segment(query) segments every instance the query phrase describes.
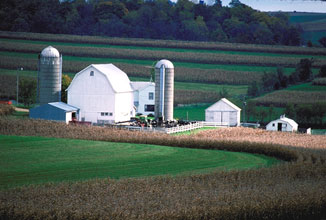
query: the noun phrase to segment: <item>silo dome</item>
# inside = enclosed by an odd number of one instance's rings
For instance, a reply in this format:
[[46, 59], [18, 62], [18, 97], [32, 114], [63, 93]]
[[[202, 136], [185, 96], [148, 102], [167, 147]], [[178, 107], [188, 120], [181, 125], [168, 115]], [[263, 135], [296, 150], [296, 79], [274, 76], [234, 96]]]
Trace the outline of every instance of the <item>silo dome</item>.
[[167, 68], [172, 68], [170, 69], [174, 68], [174, 66], [172, 62], [168, 60], [164, 59], [162, 60], [160, 60], [160, 61], [156, 63], [155, 68], [161, 68], [162, 65], [166, 66], [164, 67]]
[[59, 51], [55, 48], [51, 46], [50, 46], [46, 47], [46, 48], [42, 50], [41, 55], [43, 57], [58, 57], [59, 59], [60, 55]]

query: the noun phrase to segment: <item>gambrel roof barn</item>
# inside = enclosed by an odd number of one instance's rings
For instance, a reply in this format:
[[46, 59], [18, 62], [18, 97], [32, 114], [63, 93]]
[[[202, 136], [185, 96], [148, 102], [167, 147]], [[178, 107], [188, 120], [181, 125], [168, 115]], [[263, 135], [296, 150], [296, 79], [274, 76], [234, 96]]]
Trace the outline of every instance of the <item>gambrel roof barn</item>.
[[68, 96], [68, 104], [78, 107], [80, 110], [78, 121], [90, 121], [93, 123], [112, 123], [130, 120], [130, 117], [134, 116], [133, 99], [133, 91], [130, 84], [130, 81], [127, 74], [112, 64], [92, 64], [87, 67], [76, 74], [67, 90]]

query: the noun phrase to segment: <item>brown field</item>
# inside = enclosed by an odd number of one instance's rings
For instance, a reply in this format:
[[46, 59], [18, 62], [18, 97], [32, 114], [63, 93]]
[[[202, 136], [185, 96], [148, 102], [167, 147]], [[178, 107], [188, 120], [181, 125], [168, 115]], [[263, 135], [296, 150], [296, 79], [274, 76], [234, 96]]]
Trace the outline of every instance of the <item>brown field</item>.
[[91, 36], [63, 35], [36, 33], [16, 32], [12, 32], [0, 31], [0, 38], [19, 39], [31, 40], [54, 41], [64, 42], [83, 43], [103, 44], [116, 45], [143, 46], [151, 47], [174, 48], [197, 49], [220, 50], [241, 51], [258, 52], [281, 53], [299, 54], [322, 55], [326, 55], [325, 49], [319, 48], [306, 48], [302, 47], [280, 46], [253, 45], [247, 44], [230, 43], [214, 42], [202, 42], [180, 41], [163, 40], [118, 38]]
[[33, 135], [54, 137], [77, 138], [95, 140], [140, 143], [145, 143], [184, 147], [211, 149], [219, 149], [264, 154], [288, 161], [272, 167], [240, 171], [223, 171], [198, 175], [171, 177], [167, 176], [148, 178], [114, 180], [110, 179], [100, 179], [82, 182], [71, 183], [49, 184], [38, 186], [30, 186], [8, 190], [0, 191], [0, 219], [7, 219], [324, 219], [326, 215], [326, 168], [325, 164], [326, 156], [325, 136], [311, 136], [299, 134], [268, 132], [246, 128], [235, 128], [223, 129], [201, 132], [193, 136], [171, 136], [163, 134], [154, 134], [96, 127], [68, 126], [62, 123], [27, 120], [20, 120], [0, 117], [0, 134], [13, 135]]
[[326, 149], [326, 136], [315, 136], [311, 135], [294, 133], [280, 132], [272, 132], [261, 129], [239, 128], [227, 128], [216, 130], [209, 130], [198, 132], [195, 136], [199, 138], [208, 139], [220, 139], [233, 141], [244, 142], [246, 141], [258, 143], [268, 143], [284, 145], [300, 147], [306, 148], [321, 149]]
[[289, 91], [283, 90], [281, 91], [276, 91], [268, 94], [264, 96], [253, 99], [258, 105], [263, 105], [268, 106], [272, 105], [281, 107], [285, 107], [288, 104], [312, 104], [320, 102], [325, 102], [326, 100], [326, 93], [324, 92], [315, 92], [293, 91]]
[[[57, 45], [56, 48], [63, 54], [73, 56], [87, 57], [110, 58], [128, 59], [151, 60], [167, 59], [172, 61], [212, 64], [234, 64], [243, 65], [266, 66], [272, 66], [295, 67], [299, 62], [301, 58], [291, 57], [277, 57], [249, 55], [222, 54], [187, 52], [187, 53], [168, 51], [160, 51], [137, 49], [125, 49], [90, 47], [81, 47]], [[1, 51], [32, 53], [38, 53], [44, 49], [44, 44], [30, 44], [15, 42], [2, 42], [0, 46]], [[321, 67], [322, 65], [326, 65], [326, 60], [322, 59], [316, 59], [313, 63], [313, 67]]]

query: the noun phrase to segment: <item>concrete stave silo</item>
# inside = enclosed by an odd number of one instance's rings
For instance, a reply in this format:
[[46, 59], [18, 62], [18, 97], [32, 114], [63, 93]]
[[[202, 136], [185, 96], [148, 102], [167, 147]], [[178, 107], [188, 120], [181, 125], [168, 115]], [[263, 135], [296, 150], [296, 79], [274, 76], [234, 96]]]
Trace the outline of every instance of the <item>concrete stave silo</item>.
[[37, 90], [38, 102], [40, 105], [45, 104], [52, 102], [57, 102], [61, 101], [61, 92], [62, 70], [62, 56], [56, 48], [49, 46], [42, 50], [39, 56], [38, 71], [38, 85]]
[[159, 120], [161, 119], [164, 121], [172, 121], [173, 119], [173, 113], [174, 91], [174, 65], [168, 60], [160, 60], [155, 66], [155, 118]]

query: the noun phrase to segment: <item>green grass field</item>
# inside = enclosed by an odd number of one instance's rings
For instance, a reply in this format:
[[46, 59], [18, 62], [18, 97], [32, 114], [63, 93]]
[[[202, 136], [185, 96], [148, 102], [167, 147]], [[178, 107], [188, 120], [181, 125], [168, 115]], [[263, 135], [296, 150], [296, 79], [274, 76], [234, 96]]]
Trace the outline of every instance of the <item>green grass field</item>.
[[273, 165], [279, 161], [275, 159], [260, 155], [212, 150], [191, 149], [141, 144], [119, 143], [65, 139], [38, 137], [4, 136], [0, 134], [0, 188], [5, 188], [30, 184], [37, 184], [49, 182], [72, 181], [77, 181], [95, 178], [114, 178], [139, 177], [159, 175], [172, 175], [210, 172], [216, 170], [243, 169], [263, 167]]
[[308, 92], [321, 91], [325, 91], [326, 93], [326, 86], [314, 85], [311, 84], [313, 83], [305, 83], [303, 84], [302, 84], [291, 86], [285, 89], [285, 90], [296, 91], [304, 91]]

